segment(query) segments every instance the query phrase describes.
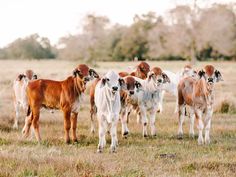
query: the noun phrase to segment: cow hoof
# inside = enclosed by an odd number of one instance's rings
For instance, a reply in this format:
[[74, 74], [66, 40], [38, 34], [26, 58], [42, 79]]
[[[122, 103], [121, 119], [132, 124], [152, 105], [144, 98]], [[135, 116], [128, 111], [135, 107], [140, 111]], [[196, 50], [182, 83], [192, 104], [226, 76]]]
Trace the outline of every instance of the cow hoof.
[[158, 135], [154, 134], [151, 136], [155, 137]]
[[70, 144], [70, 139], [69, 139], [65, 141], [66, 144]]
[[145, 137], [145, 138], [149, 136], [146, 134], [144, 134], [143, 137]]
[[198, 145], [203, 145], [204, 143], [203, 139], [198, 139]]
[[111, 153], [116, 153], [116, 147], [111, 147], [110, 152]]
[[18, 129], [18, 125], [14, 124], [13, 127], [13, 129], [17, 130]]
[[177, 139], [182, 140], [183, 138], [183, 134], [178, 134], [177, 137]]
[[102, 153], [103, 152], [102, 148], [99, 147], [97, 150], [97, 153]]
[[210, 139], [206, 139], [208, 140], [205, 140], [205, 144], [209, 145], [210, 143]]
[[126, 130], [123, 134], [123, 136], [125, 136], [129, 134], [128, 130], [127, 132]]
[[190, 133], [189, 136], [190, 138], [194, 139], [195, 136], [194, 133]]
[[74, 142], [72, 143], [78, 143], [78, 140], [76, 139], [71, 140]]

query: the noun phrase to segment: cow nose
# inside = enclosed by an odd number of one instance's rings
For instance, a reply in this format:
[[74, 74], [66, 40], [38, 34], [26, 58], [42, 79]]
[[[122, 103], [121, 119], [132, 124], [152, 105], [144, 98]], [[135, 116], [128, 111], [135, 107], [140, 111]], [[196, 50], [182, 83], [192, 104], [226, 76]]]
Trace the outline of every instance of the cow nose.
[[87, 78], [86, 76], [84, 79], [85, 82], [88, 82], [89, 80], [88, 76]]
[[208, 78], [208, 82], [213, 82], [213, 78]]
[[116, 90], [117, 92], [118, 88], [117, 86], [113, 86], [112, 88], [115, 92]]
[[134, 93], [134, 91], [132, 89], [129, 93], [131, 94], [129, 95], [133, 95]]
[[160, 79], [156, 80], [160, 83], [162, 82], [162, 79]]

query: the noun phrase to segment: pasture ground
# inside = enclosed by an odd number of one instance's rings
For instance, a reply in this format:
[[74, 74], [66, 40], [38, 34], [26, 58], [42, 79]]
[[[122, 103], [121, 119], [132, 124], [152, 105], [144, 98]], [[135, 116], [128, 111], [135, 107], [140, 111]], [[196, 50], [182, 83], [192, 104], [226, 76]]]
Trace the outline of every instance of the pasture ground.
[[[174, 112], [175, 99], [167, 93], [164, 103], [164, 112], [157, 115], [156, 127], [158, 132], [157, 137], [143, 138], [141, 134], [141, 125], [137, 124], [134, 116], [132, 113], [129, 126], [131, 133], [127, 139], [121, 138], [121, 125], [118, 126], [119, 144], [117, 152], [113, 154], [109, 153], [110, 137], [107, 136], [107, 145], [103, 154], [96, 153], [98, 141], [97, 130], [95, 135], [90, 134], [90, 124], [88, 94], [86, 98], [79, 114], [77, 133], [80, 143], [68, 145], [64, 143], [63, 118], [61, 112], [57, 111], [52, 114], [47, 110], [41, 110], [40, 126], [42, 142], [39, 146], [34, 139], [23, 139], [21, 133], [24, 121], [24, 116], [22, 113], [19, 130], [12, 130], [14, 112], [12, 98], [12, 82], [18, 74], [29, 68], [33, 69], [37, 73], [39, 78], [48, 78], [58, 80], [64, 79], [71, 74], [78, 62], [52, 60], [46, 61], [1, 60], [0, 63], [0, 170], [0, 176], [63, 176], [67, 177], [80, 176], [158, 176], [235, 176], [236, 172], [236, 114], [231, 113], [225, 114], [216, 112], [213, 116], [211, 132], [211, 145], [197, 146], [197, 136], [193, 139], [188, 137], [189, 118], [186, 117], [184, 128], [184, 140], [178, 140], [176, 135], [177, 133], [178, 121], [177, 116]], [[216, 85], [216, 107], [224, 100], [230, 100], [234, 102], [236, 99], [236, 62], [203, 62], [197, 64], [196, 68], [200, 68], [208, 63], [212, 63], [221, 71], [225, 81]], [[136, 62], [123, 62], [117, 63], [98, 63], [96, 69], [100, 74], [105, 72], [109, 69], [128, 71], [128, 66], [135, 66]], [[156, 66], [173, 71], [177, 71], [187, 63], [185, 62], [148, 62], [152, 66]], [[197, 130], [195, 125], [195, 133], [197, 134]]]

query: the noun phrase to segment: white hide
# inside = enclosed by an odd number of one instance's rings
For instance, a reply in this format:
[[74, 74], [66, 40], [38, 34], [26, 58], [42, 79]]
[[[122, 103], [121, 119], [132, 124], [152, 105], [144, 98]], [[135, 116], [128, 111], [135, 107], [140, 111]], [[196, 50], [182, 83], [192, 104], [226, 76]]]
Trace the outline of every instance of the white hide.
[[[98, 83], [96, 86], [95, 91], [95, 104], [97, 108], [97, 114], [99, 125], [99, 137], [98, 152], [102, 152], [104, 147], [105, 147], [106, 143], [105, 135], [106, 135], [108, 124], [110, 125], [111, 145], [111, 152], [115, 152], [118, 143], [117, 134], [117, 125], [119, 117], [120, 109], [121, 109], [120, 96], [120, 90], [119, 75], [113, 71], [109, 71]], [[113, 91], [112, 87], [118, 87], [117, 91]], [[102, 79], [106, 80], [105, 84], [103, 83]]]

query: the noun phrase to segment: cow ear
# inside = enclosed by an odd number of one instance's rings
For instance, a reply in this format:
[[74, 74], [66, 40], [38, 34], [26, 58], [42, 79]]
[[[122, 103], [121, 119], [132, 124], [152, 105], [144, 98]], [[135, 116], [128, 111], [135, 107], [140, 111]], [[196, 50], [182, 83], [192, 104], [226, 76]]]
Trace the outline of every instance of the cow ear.
[[95, 78], [99, 78], [99, 76], [95, 70], [93, 69], [89, 69], [89, 74], [90, 76]]
[[21, 81], [23, 79], [21, 78], [27, 77], [23, 74], [19, 74], [17, 77], [17, 81]]
[[34, 81], [35, 80], [38, 78], [36, 74], [34, 74], [33, 77]]
[[102, 78], [102, 85], [104, 85], [110, 80], [108, 78]]
[[168, 76], [166, 76], [168, 75], [163, 72], [162, 75], [164, 82], [164, 83], [168, 83], [166, 82], [170, 83], [170, 80]]
[[216, 70], [215, 73], [216, 78], [216, 82], [223, 81], [223, 78], [220, 72], [221, 71]]
[[198, 74], [199, 78], [203, 77], [205, 74], [206, 73], [202, 70], [198, 71]]
[[147, 77], [148, 79], [149, 82], [153, 76], [154, 78], [154, 73], [153, 72], [149, 72]]
[[123, 78], [119, 78], [119, 83], [121, 87], [124, 87], [125, 83], [125, 82]]
[[76, 69], [73, 71], [73, 77], [81, 76], [81, 74], [80, 70]]
[[137, 81], [135, 81], [135, 87], [138, 89], [142, 87], [141, 83]]

